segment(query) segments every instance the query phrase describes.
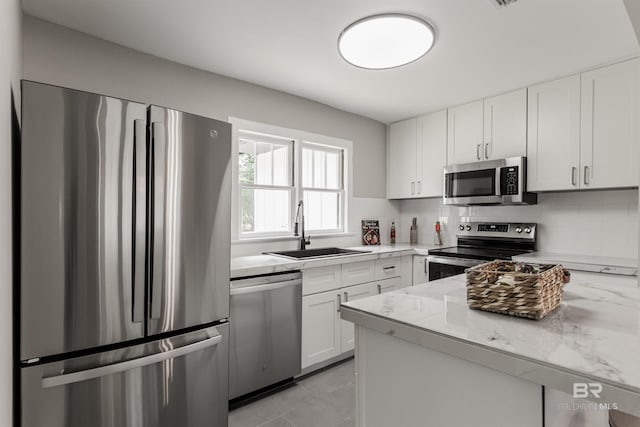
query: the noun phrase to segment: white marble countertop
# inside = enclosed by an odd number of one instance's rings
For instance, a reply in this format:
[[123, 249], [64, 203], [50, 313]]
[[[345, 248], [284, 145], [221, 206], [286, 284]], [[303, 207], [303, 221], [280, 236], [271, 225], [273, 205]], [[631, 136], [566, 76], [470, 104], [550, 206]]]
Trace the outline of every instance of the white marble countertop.
[[559, 263], [569, 269], [574, 270], [598, 272], [603, 272], [617, 274], [637, 275], [637, 259], [633, 258], [608, 257], [548, 252], [532, 252], [534, 253], [525, 254], [514, 257], [514, 260], [533, 263]]
[[605, 385], [605, 396], [622, 401], [621, 405], [628, 411], [640, 414], [640, 290], [635, 277], [573, 271], [571, 281], [565, 288], [564, 300], [559, 308], [540, 321], [519, 318], [469, 309], [466, 302], [466, 280], [463, 274], [343, 304], [342, 317], [355, 323], [385, 333], [534, 382], [571, 393], [572, 384], [576, 381], [598, 381]]
[[357, 250], [368, 251], [367, 253], [326, 257], [309, 259], [293, 260], [273, 255], [260, 255], [237, 257], [231, 258], [231, 278], [234, 278], [273, 273], [339, 264], [358, 261], [373, 260], [390, 256], [414, 255], [412, 254], [427, 255], [428, 250], [437, 247], [434, 245], [419, 245], [415, 246], [400, 243], [395, 245], [365, 246], [357, 246], [347, 248]]

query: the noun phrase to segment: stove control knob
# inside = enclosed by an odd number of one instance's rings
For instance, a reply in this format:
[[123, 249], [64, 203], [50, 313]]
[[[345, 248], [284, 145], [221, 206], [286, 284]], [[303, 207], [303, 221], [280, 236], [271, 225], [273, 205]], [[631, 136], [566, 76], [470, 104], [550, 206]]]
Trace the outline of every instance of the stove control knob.
[[464, 225], [460, 225], [459, 228], [460, 231], [464, 231], [464, 227], [465, 229]]
[[471, 231], [471, 228], [473, 228], [469, 225], [467, 225], [466, 228], [467, 231]]
[[520, 234], [523, 231], [521, 227], [516, 227], [515, 229], [516, 233]]
[[526, 227], [524, 230], [526, 234], [527, 233], [528, 234], [532, 232], [530, 231], [532, 231], [530, 227]]

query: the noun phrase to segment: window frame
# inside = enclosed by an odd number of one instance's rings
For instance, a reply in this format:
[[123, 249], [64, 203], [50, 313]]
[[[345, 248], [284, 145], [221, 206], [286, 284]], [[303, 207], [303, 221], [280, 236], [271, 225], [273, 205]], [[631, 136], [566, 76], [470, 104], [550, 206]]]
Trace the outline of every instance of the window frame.
[[[232, 180], [232, 201], [231, 205], [232, 221], [232, 242], [236, 243], [260, 240], [280, 240], [297, 239], [293, 234], [293, 226], [298, 201], [302, 200], [305, 190], [312, 191], [326, 191], [322, 189], [317, 189], [302, 187], [302, 152], [305, 144], [327, 148], [332, 151], [342, 152], [341, 185], [341, 190], [326, 190], [340, 192], [339, 207], [342, 211], [338, 216], [339, 228], [329, 230], [315, 230], [305, 229], [306, 235], [323, 236], [350, 235], [349, 226], [349, 208], [351, 204], [352, 172], [352, 160], [353, 145], [352, 141], [309, 132], [266, 124], [229, 116], [228, 121], [232, 124], [232, 156], [231, 160]], [[261, 135], [281, 141], [288, 140], [292, 142], [293, 160], [292, 195], [290, 199], [289, 220], [290, 229], [286, 231], [267, 232], [259, 233], [242, 231], [242, 223], [240, 201], [240, 189], [247, 186], [240, 184], [239, 165], [239, 131]], [[268, 186], [266, 188], [274, 189], [280, 187]], [[287, 189], [291, 187], [282, 187]]]

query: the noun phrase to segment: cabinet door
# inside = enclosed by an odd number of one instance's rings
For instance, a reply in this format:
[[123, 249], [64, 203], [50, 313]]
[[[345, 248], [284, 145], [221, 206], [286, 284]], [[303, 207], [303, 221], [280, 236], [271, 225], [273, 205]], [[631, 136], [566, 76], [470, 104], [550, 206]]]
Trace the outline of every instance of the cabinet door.
[[373, 260], [366, 261], [354, 262], [342, 264], [342, 286], [349, 286], [373, 281], [374, 279], [375, 264]]
[[446, 164], [447, 146], [447, 110], [426, 115], [418, 118], [418, 132], [419, 136], [418, 145], [418, 152], [417, 156], [420, 160], [418, 165], [416, 189], [419, 197], [442, 197], [443, 193], [443, 172]]
[[339, 355], [341, 351], [340, 346], [341, 327], [339, 315], [339, 307], [341, 295], [339, 290], [302, 297], [302, 368], [324, 361]]
[[527, 88], [492, 97], [484, 99], [484, 144], [482, 148], [481, 157], [485, 159], [496, 159], [526, 155], [527, 121]]
[[482, 100], [448, 109], [447, 161], [448, 164], [466, 163], [481, 160], [481, 150], [483, 142], [483, 101]]
[[410, 255], [400, 257], [400, 279], [401, 287], [412, 286], [412, 273], [413, 267], [412, 260], [414, 256]]
[[416, 192], [416, 172], [417, 158], [416, 154], [417, 132], [417, 118], [407, 120], [390, 124], [390, 129], [388, 151], [388, 198], [412, 198]]
[[[342, 289], [342, 298], [345, 302], [359, 299], [378, 294], [377, 289], [374, 283], [367, 283], [348, 287]], [[355, 338], [354, 335], [354, 324], [348, 321], [341, 320], [341, 350], [343, 353], [354, 349]]]
[[419, 284], [423, 284], [428, 282], [428, 264], [426, 256], [419, 255], [415, 255], [413, 258], [413, 272], [412, 283], [414, 286]]
[[528, 88], [528, 125], [527, 168], [527, 186], [529, 191], [567, 190], [579, 188], [578, 174], [580, 165], [580, 75], [575, 75]]
[[306, 269], [302, 271], [303, 281], [302, 291], [303, 295], [308, 295], [316, 293], [325, 292], [335, 289], [340, 289], [342, 281], [341, 277], [342, 269], [341, 265], [333, 265], [329, 266]]
[[390, 279], [382, 280], [375, 282], [376, 290], [376, 294], [380, 294], [390, 292], [407, 286], [402, 284], [401, 277], [396, 277]]
[[582, 188], [606, 188], [638, 186], [638, 150], [640, 134], [640, 60], [636, 59], [582, 74], [581, 123], [581, 170], [580, 180]]

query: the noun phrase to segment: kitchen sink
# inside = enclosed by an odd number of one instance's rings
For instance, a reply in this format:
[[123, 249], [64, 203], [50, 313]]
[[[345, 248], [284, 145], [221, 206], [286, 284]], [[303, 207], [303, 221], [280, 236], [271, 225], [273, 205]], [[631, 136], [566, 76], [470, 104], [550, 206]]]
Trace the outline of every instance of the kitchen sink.
[[296, 250], [272, 252], [265, 252], [265, 254], [278, 256], [291, 259], [298, 259], [319, 258], [337, 256], [350, 255], [371, 252], [364, 250], [356, 250], [333, 247], [328, 247], [326, 248], [320, 248], [300, 250]]

